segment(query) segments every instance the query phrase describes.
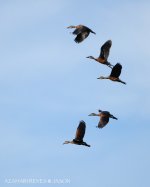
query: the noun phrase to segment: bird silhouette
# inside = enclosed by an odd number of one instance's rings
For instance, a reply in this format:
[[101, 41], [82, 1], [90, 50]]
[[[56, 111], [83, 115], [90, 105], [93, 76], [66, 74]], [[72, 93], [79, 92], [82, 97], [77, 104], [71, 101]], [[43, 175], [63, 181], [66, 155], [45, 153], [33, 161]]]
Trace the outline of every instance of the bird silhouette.
[[85, 133], [86, 127], [86, 123], [84, 121], [80, 121], [78, 127], [76, 131], [75, 139], [74, 139], [71, 141], [66, 141], [62, 144], [70, 144], [68, 143], [73, 144], [82, 145], [90, 147], [90, 145], [89, 145], [85, 142], [83, 140]]
[[109, 56], [110, 49], [112, 45], [112, 41], [110, 40], [106, 41], [101, 47], [100, 50], [100, 54], [98, 58], [96, 58], [92, 56], [85, 57], [88, 58], [92, 59], [102, 64], [106, 65], [111, 68], [114, 66], [107, 61], [107, 60]]
[[73, 40], [77, 43], [80, 43], [81, 42], [89, 36], [90, 32], [94, 34], [97, 34], [94, 32], [89, 28], [83, 25], [79, 25], [75, 26], [70, 26], [66, 28], [75, 28], [75, 29], [72, 33], [72, 34], [77, 35], [75, 39]]
[[111, 114], [109, 113], [111, 112], [99, 110], [98, 109], [99, 113], [98, 114], [92, 113], [88, 115], [91, 116], [99, 116], [100, 117], [100, 121], [99, 121], [98, 126], [95, 127], [101, 128], [105, 127], [109, 121], [109, 118], [112, 118], [117, 120], [118, 119]]
[[119, 77], [121, 73], [122, 65], [118, 63], [112, 68], [111, 74], [107, 77], [100, 76], [100, 77], [96, 79], [111, 79], [109, 80], [119, 82], [125, 84], [127, 83], [121, 80], [120, 79]]

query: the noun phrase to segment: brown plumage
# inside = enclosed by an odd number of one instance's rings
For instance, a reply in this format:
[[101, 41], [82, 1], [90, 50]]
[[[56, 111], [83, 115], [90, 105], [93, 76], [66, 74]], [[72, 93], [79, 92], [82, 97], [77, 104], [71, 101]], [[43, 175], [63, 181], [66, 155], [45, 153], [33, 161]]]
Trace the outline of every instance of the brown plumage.
[[94, 34], [97, 34], [94, 32], [89, 28], [83, 25], [79, 25], [75, 26], [70, 26], [66, 28], [75, 28], [75, 29], [72, 34], [77, 35], [74, 41], [77, 43], [79, 43], [83, 41], [83, 40], [87, 38], [90, 33], [90, 32]]
[[86, 57], [94, 60], [102, 64], [106, 65], [111, 68], [114, 66], [109, 63], [111, 62], [108, 62], [108, 60], [110, 49], [112, 45], [112, 41], [110, 40], [107, 41], [102, 45], [100, 50], [100, 54], [98, 58], [96, 58], [92, 56], [90, 56]]
[[126, 84], [124, 81], [120, 80], [119, 75], [120, 77], [122, 66], [121, 64], [117, 63], [113, 68], [110, 75], [107, 77], [100, 76], [100, 77], [96, 79], [110, 79], [111, 81], [115, 81], [120, 82], [124, 84]]
[[69, 144], [69, 143], [73, 144], [82, 145], [90, 147], [90, 145], [89, 145], [85, 142], [83, 140], [85, 134], [86, 126], [85, 122], [84, 121], [80, 121], [79, 124], [79, 125], [76, 131], [75, 139], [74, 139], [71, 141], [66, 141], [62, 144]]
[[97, 110], [100, 112], [98, 114], [92, 113], [88, 115], [91, 116], [99, 116], [100, 118], [100, 120], [97, 127], [100, 128], [102, 128], [106, 126], [109, 121], [109, 118], [112, 118], [117, 120], [117, 118], [112, 115], [113, 114], [109, 114], [111, 113], [107, 111]]

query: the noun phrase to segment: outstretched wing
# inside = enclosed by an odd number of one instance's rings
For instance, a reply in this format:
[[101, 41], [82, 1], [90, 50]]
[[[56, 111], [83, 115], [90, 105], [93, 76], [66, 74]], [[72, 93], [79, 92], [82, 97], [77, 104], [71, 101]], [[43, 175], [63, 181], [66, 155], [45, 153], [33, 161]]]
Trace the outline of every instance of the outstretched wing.
[[84, 121], [80, 121], [79, 125], [76, 132], [75, 140], [79, 141], [83, 141], [83, 138], [85, 133], [86, 125]]
[[101, 49], [99, 58], [101, 58], [107, 60], [109, 55], [110, 50], [112, 43], [112, 41], [110, 40], [106, 41], [101, 47]]
[[103, 116], [100, 118], [100, 120], [98, 124], [98, 128], [102, 128], [107, 125], [107, 124], [109, 121], [109, 117]]
[[118, 63], [113, 67], [113, 68], [110, 75], [112, 77], [119, 78], [119, 77], [121, 73], [122, 65]]
[[87, 31], [83, 32], [77, 35], [76, 39], [75, 37], [75, 42], [78, 43], [82, 42], [84, 39], [88, 37], [89, 33], [90, 32]]

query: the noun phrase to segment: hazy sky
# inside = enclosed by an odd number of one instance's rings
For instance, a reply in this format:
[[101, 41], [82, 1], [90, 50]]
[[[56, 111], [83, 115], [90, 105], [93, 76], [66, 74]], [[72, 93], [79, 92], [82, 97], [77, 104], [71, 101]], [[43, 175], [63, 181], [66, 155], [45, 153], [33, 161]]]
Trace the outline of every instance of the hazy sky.
[[[123, 1], [99, 0], [88, 1], [56, 0], [0, 0], [0, 138], [0, 186], [36, 186], [32, 184], [7, 184], [5, 179], [19, 179], [23, 178], [46, 179], [70, 179], [70, 184], [36, 184], [40, 186], [68, 186], [75, 187], [79, 186], [94, 187], [150, 187], [150, 181], [149, 177], [150, 171], [150, 100], [150, 54], [149, 50], [150, 32], [150, 1], [142, 0]], [[109, 75], [111, 69], [84, 57], [91, 55], [98, 57], [100, 47], [107, 39], [112, 39], [112, 47], [110, 52], [109, 61], [113, 64], [120, 62], [123, 66], [120, 78], [128, 84], [125, 85], [107, 80], [96, 80], [101, 75]], [[77, 45], [74, 41], [74, 37], [66, 27], [70, 25], [77, 25], [82, 23], [95, 31], [96, 35], [91, 34], [83, 43]], [[80, 120], [84, 120], [87, 125], [86, 133], [84, 139], [91, 147], [72, 145], [61, 145], [66, 140], [72, 140], [75, 135], [76, 129]], [[99, 118], [87, 116], [92, 112], [97, 112], [98, 109], [107, 110], [117, 117], [118, 121], [111, 119], [108, 125], [102, 129], [95, 128], [98, 122]]]

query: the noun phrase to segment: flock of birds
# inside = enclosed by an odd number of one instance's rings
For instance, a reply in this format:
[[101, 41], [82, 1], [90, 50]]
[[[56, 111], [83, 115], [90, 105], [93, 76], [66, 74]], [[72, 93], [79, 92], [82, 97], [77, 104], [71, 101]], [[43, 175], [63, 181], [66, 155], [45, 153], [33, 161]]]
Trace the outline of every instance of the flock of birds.
[[[96, 58], [92, 56], [88, 56], [87, 58], [92, 59], [96, 61], [101, 64], [108, 66], [110, 69], [111, 67], [111, 72], [109, 76], [106, 77], [102, 76], [96, 79], [108, 79], [112, 81], [121, 82], [119, 83], [127, 84], [119, 78], [120, 74], [121, 74], [122, 66], [120, 63], [115, 64], [117, 65], [112, 65], [108, 60], [110, 49], [112, 45], [112, 41], [110, 40], [108, 40], [102, 45], [100, 50], [100, 54], [98, 58]], [[76, 35], [75, 39], [73, 40], [77, 43], [80, 43], [89, 36], [90, 33], [97, 34], [89, 28], [83, 25], [79, 25], [75, 26], [70, 26], [66, 28], [73, 28], [75, 29], [72, 34]], [[76, 132], [75, 138], [71, 141], [66, 141], [62, 144], [69, 144], [69, 143], [73, 144], [82, 145], [90, 147], [90, 145], [89, 145], [85, 142], [83, 140], [85, 133], [86, 128], [86, 124], [83, 120], [81, 121], [80, 121], [78, 126]], [[106, 111], [98, 110], [99, 113], [98, 114], [94, 113], [89, 114], [89, 116], [99, 116], [100, 118], [97, 128], [102, 128], [106, 126], [109, 121], [109, 117], [110, 118], [117, 120], [117, 118], [113, 116], [110, 112]]]

